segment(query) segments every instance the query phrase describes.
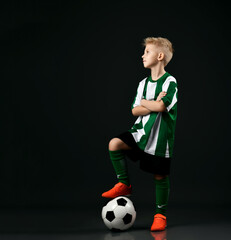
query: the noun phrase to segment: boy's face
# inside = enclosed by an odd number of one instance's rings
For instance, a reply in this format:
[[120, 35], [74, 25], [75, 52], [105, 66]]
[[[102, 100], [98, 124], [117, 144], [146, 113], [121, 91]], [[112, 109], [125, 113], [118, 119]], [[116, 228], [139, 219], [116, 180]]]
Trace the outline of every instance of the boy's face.
[[160, 52], [157, 47], [153, 44], [147, 44], [145, 48], [144, 53], [142, 57], [143, 59], [143, 63], [145, 68], [151, 68], [155, 66], [159, 61], [159, 54]]

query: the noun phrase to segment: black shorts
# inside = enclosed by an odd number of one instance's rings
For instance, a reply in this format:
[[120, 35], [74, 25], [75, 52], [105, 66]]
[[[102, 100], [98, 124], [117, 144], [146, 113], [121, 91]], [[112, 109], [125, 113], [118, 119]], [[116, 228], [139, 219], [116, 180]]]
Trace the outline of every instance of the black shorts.
[[143, 171], [155, 174], [164, 175], [169, 175], [170, 173], [171, 158], [167, 158], [149, 154], [140, 149], [136, 143], [132, 135], [129, 131], [127, 131], [113, 137], [118, 138], [120, 139], [125, 143], [133, 149], [129, 150], [123, 150], [123, 151], [128, 158], [134, 162], [139, 161], [140, 165], [140, 169], [144, 170]]

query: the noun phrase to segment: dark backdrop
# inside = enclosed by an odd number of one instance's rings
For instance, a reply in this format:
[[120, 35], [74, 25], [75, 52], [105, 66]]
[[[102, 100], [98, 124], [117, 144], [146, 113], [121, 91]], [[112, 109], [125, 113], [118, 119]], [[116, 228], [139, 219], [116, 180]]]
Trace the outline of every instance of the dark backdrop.
[[[196, 3], [195, 1], [106, 1], [17, 1], [11, 0], [1, 4], [1, 108], [0, 193], [0, 207], [80, 207], [85, 202], [94, 207], [102, 203], [101, 193], [116, 184], [116, 178], [108, 155], [108, 143], [113, 136], [131, 128], [136, 119], [131, 113], [130, 109], [139, 82], [150, 74], [150, 70], [143, 67], [141, 56], [144, 50], [141, 44], [145, 37], [154, 36], [166, 37], [172, 41], [175, 51], [174, 57], [166, 69], [178, 80], [178, 113], [173, 160], [171, 170], [171, 188], [170, 203], [191, 203], [231, 204], [231, 195], [229, 190], [230, 182], [230, 154], [229, 97], [230, 82], [229, 71], [230, 38], [228, 22], [229, 16], [228, 7], [219, 2]], [[138, 204], [152, 204], [154, 197], [154, 184], [152, 175], [140, 171], [137, 165], [129, 162], [129, 170], [134, 189], [134, 200]]]

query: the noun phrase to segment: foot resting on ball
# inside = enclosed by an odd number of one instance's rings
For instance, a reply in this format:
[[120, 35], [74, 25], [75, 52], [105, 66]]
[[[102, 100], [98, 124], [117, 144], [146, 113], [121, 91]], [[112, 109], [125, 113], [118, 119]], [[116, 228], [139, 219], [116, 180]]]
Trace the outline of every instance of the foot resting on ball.
[[102, 197], [109, 198], [114, 198], [120, 196], [130, 196], [131, 194], [131, 186], [132, 185], [128, 186], [125, 184], [121, 182], [120, 182], [116, 184], [113, 188], [108, 191], [103, 193], [102, 196]]
[[157, 213], [154, 217], [154, 220], [152, 225], [151, 227], [151, 231], [160, 231], [164, 230], [167, 225], [167, 223], [166, 216], [163, 215], [158, 213], [158, 215]]

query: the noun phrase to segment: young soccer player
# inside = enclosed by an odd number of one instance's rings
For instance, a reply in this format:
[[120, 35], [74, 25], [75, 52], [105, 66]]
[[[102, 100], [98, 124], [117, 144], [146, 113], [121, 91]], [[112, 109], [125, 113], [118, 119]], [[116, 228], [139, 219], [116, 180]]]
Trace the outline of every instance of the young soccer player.
[[167, 227], [166, 213], [169, 195], [170, 185], [169, 178], [171, 161], [173, 154], [173, 150], [177, 113], [177, 105], [178, 91], [176, 79], [164, 70], [166, 66], [172, 58], [173, 54], [172, 44], [168, 39], [159, 37], [149, 37], [144, 39], [143, 45], [145, 48], [142, 58], [144, 67], [151, 69], [151, 75], [140, 81], [137, 89], [137, 93], [131, 106], [132, 114], [138, 117], [131, 129], [116, 136], [109, 141], [109, 155], [118, 178], [118, 182], [113, 188], [108, 191], [103, 193], [101, 197], [114, 198], [121, 195], [130, 196], [132, 191], [129, 179], [125, 156], [134, 161], [139, 161], [141, 169], [154, 175], [154, 180], [156, 191], [156, 210], [151, 228], [151, 231], [158, 231], [163, 230]]

